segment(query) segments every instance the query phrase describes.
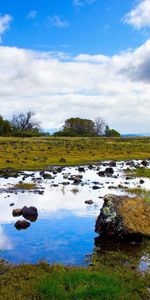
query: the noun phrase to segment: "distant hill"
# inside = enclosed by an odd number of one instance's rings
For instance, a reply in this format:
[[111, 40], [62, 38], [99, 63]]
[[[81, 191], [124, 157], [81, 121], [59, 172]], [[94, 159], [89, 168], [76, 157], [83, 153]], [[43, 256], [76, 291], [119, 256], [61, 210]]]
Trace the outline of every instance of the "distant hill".
[[132, 134], [128, 133], [130, 134], [126, 133], [128, 134], [121, 134], [122, 137], [149, 137], [150, 135], [150, 133], [142, 133]]

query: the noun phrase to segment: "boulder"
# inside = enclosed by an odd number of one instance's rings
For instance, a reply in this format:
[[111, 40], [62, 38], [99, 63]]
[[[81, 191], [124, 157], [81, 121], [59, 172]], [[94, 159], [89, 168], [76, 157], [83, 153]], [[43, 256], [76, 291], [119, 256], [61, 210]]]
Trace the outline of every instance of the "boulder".
[[27, 229], [30, 225], [30, 223], [25, 220], [20, 220], [16, 222], [14, 226], [15, 226], [17, 230], [22, 230]]
[[36, 208], [31, 206], [32, 207], [27, 207], [25, 205], [22, 209], [22, 214], [24, 218], [31, 221], [32, 222], [36, 221], [38, 216], [38, 212]]
[[150, 237], [150, 205], [143, 200], [136, 198], [130, 198], [126, 196], [106, 195], [104, 198], [104, 203], [96, 222], [95, 231], [100, 234], [103, 233], [107, 236], [115, 238], [124, 239], [124, 238], [144, 236]]
[[13, 209], [12, 213], [13, 217], [17, 217], [22, 215], [22, 209]]

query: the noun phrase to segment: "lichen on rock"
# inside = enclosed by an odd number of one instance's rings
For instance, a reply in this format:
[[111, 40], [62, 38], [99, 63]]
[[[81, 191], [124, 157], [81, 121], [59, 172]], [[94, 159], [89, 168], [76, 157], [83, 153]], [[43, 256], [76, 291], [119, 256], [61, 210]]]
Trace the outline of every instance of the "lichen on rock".
[[137, 198], [130, 198], [126, 196], [106, 195], [104, 198], [104, 203], [96, 222], [95, 231], [98, 233], [104, 233], [109, 236], [114, 237], [120, 238], [141, 236], [145, 236], [150, 237], [150, 205], [142, 200]]

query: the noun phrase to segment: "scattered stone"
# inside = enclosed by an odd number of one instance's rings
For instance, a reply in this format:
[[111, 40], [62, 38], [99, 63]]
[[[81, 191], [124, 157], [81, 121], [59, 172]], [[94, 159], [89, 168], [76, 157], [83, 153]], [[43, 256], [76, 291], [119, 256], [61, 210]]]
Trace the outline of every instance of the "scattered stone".
[[10, 205], [11, 207], [14, 206], [14, 203], [10, 203], [9, 207]]
[[79, 167], [78, 170], [80, 172], [85, 172], [85, 168], [83, 167]]
[[114, 161], [110, 161], [109, 166], [112, 167], [116, 167], [116, 161], [112, 160]]
[[109, 176], [113, 176], [111, 175], [115, 172], [114, 171], [112, 167], [107, 167], [104, 172], [105, 172], [105, 175], [109, 177]]
[[140, 179], [139, 183], [142, 184], [144, 184], [145, 181], [142, 179]]
[[31, 221], [32, 222], [36, 221], [38, 216], [38, 213], [37, 208], [30, 206], [32, 207], [28, 207], [24, 206], [22, 209], [22, 214], [24, 218]]
[[93, 200], [87, 200], [86, 199], [85, 204], [92, 205], [94, 203]]
[[28, 228], [31, 224], [25, 220], [20, 220], [16, 222], [15, 225], [14, 225], [17, 230], [23, 230]]
[[100, 189], [100, 187], [96, 185], [95, 185], [91, 188], [94, 190]]
[[43, 178], [46, 179], [54, 179], [54, 178], [51, 174], [47, 173], [43, 173]]
[[22, 215], [22, 209], [14, 209], [12, 212], [13, 217], [17, 217]]
[[99, 171], [97, 174], [101, 177], [105, 177], [105, 171]]
[[148, 161], [146, 160], [144, 160], [140, 163], [145, 167], [149, 166], [148, 165]]

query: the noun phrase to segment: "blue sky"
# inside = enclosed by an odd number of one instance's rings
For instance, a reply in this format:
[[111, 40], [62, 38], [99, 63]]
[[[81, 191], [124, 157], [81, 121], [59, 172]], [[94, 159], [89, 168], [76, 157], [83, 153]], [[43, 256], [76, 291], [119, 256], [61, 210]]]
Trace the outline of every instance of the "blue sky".
[[[134, 1], [128, 0], [115, 0], [97, 0], [90, 4], [81, 5], [77, 5], [71, 0], [38, 0], [27, 1], [11, 0], [5, 0], [1, 5], [1, 15], [9, 14], [14, 18], [10, 29], [5, 36], [3, 41], [4, 45], [14, 46], [32, 49], [50, 51], [64, 51], [73, 54], [85, 53], [92, 54], [96, 54], [100, 53], [110, 55], [126, 50], [128, 48], [134, 48], [139, 46], [146, 38], [142, 33], [137, 32], [130, 26], [125, 25], [122, 20], [123, 16], [133, 7]], [[62, 27], [57, 24], [53, 24], [52, 20], [57, 16], [62, 22]]]
[[30, 1], [6, 0], [1, 4], [0, 11], [0, 93], [1, 114], [8, 118], [14, 113], [31, 109], [36, 113], [44, 128], [60, 127], [66, 118], [72, 116], [86, 117], [92, 119], [100, 116], [106, 120], [110, 126], [115, 128], [122, 132], [149, 132], [150, 93], [149, 89], [150, 77], [150, 0], [50, 0], [34, 0]]

